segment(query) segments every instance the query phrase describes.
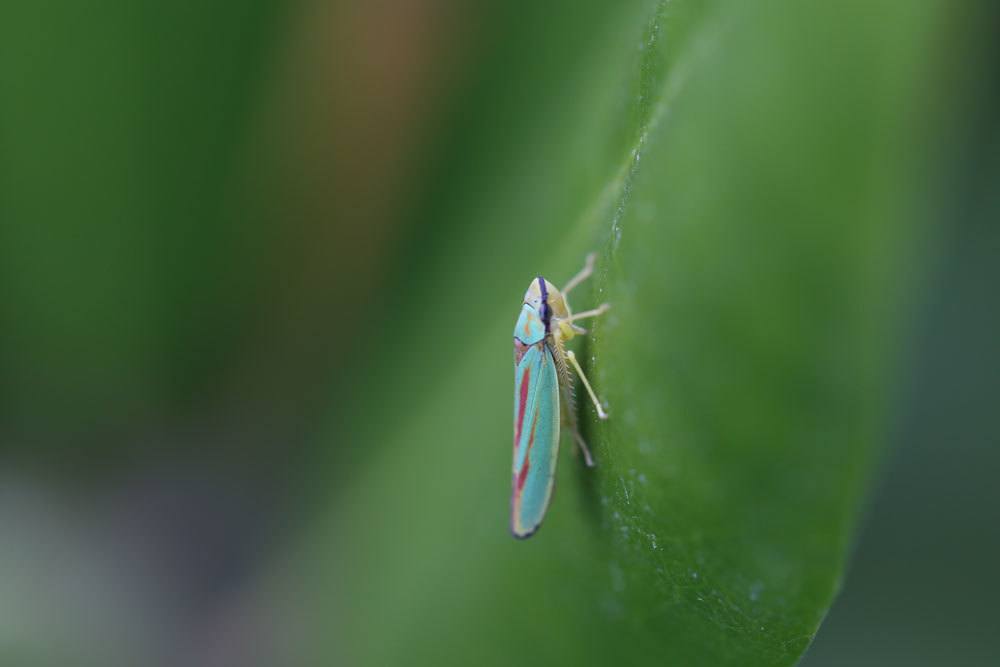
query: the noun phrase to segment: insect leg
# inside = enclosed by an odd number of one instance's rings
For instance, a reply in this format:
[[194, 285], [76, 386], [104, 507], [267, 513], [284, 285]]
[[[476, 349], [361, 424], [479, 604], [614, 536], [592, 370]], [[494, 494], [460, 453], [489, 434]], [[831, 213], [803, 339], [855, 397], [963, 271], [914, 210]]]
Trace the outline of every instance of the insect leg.
[[561, 389], [563, 400], [563, 410], [564, 422], [568, 427], [578, 447], [584, 458], [585, 463], [587, 467], [594, 467], [595, 465], [592, 455], [585, 441], [579, 431], [572, 391], [571, 387], [567, 384], [562, 384]]
[[566, 357], [577, 373], [582, 381], [585, 388], [596, 409], [599, 418], [603, 420], [608, 418], [607, 414], [604, 410], [576, 358], [575, 354], [570, 349], [566, 353]]
[[591, 468], [595, 467], [595, 463], [586, 443], [580, 434], [575, 424], [571, 425], [571, 431], [575, 441], [583, 454], [586, 466]]
[[610, 309], [610, 304], [605, 303], [595, 309], [589, 310], [573, 314], [568, 320], [570, 322], [591, 317], [596, 317], [606, 312]]
[[563, 287], [561, 291], [564, 296], [571, 290], [589, 277], [593, 273], [594, 265], [596, 258], [596, 253], [589, 253], [586, 258], [584, 267]]

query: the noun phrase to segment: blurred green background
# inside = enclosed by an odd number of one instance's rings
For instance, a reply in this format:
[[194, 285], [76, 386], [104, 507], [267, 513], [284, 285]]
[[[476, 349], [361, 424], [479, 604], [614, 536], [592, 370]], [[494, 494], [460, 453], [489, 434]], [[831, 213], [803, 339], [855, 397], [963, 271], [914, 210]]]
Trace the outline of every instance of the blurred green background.
[[[157, 3], [113, 0], [101, 4], [8, 2], [0, 10], [0, 661], [6, 665], [543, 665], [984, 665], [998, 660], [998, 451], [1000, 229], [1000, 63], [991, 3], [681, 0], [616, 3], [258, 2]], [[581, 404], [581, 424], [599, 463], [592, 471], [564, 450], [553, 505], [539, 535], [520, 543], [508, 536], [512, 325], [531, 277], [566, 282], [590, 250], [599, 253], [596, 276], [572, 296], [577, 310], [608, 300], [614, 308], [575, 346], [612, 417], [602, 424]]]

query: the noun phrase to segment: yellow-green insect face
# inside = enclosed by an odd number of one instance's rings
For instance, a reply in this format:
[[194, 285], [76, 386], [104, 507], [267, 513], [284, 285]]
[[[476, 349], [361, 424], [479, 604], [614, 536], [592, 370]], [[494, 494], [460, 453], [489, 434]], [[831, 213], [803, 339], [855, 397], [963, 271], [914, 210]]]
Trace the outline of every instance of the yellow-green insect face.
[[524, 297], [524, 303], [529, 305], [536, 309], [539, 313], [543, 312], [541, 281], [544, 281], [547, 303], [552, 315], [557, 318], [562, 319], [568, 318], [570, 314], [569, 310], [564, 298], [559, 290], [551, 283], [543, 278], [535, 278], [531, 283]]

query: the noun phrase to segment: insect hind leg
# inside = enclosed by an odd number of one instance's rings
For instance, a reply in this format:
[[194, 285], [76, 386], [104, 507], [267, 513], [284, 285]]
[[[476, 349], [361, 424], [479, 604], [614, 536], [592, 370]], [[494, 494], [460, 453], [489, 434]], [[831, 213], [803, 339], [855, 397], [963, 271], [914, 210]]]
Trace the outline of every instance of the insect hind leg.
[[568, 369], [563, 365], [566, 379], [561, 385], [563, 416], [562, 422], [568, 427], [578, 448], [584, 458], [585, 465], [589, 468], [595, 467], [594, 459], [586, 442], [580, 433], [578, 423], [576, 412], [576, 404], [573, 395], [572, 385], [569, 381]]
[[595, 467], [595, 463], [589, 448], [579, 431], [575, 423], [570, 425], [570, 427], [573, 437], [583, 456], [586, 466], [590, 468]]
[[571, 351], [566, 351], [566, 357], [580, 378], [596, 410], [598, 417], [602, 420], [608, 419], [608, 417], [587, 378], [577, 360], [575, 354]]

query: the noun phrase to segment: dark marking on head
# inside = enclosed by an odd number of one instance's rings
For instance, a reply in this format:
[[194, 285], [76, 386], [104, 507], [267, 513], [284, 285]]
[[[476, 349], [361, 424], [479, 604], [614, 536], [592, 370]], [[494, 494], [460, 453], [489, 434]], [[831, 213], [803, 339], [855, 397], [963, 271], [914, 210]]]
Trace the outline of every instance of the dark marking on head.
[[545, 280], [540, 275], [537, 279], [539, 283], [541, 298], [541, 317], [546, 333], [548, 333], [550, 328], [550, 323], [552, 314], [551, 309], [548, 303], [548, 294]]

